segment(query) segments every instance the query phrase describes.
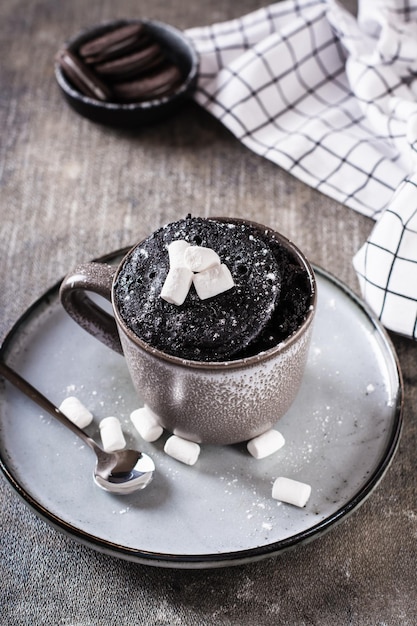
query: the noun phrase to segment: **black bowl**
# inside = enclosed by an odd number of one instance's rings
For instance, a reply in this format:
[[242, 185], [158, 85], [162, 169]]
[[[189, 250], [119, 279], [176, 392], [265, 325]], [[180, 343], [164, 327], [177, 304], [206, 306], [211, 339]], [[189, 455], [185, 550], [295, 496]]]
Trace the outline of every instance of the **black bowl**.
[[134, 127], [159, 120], [175, 111], [182, 102], [192, 94], [196, 87], [198, 71], [198, 56], [192, 44], [181, 31], [167, 24], [153, 20], [142, 19], [140, 20], [120, 20], [104, 23], [82, 31], [65, 44], [67, 49], [76, 53], [82, 44], [89, 40], [102, 35], [119, 27], [140, 22], [144, 24], [146, 29], [153, 38], [163, 49], [167, 58], [178, 66], [183, 78], [178, 87], [169, 95], [145, 101], [124, 103], [102, 101], [94, 99], [83, 94], [73, 85], [62, 70], [58, 62], [55, 63], [55, 76], [59, 86], [66, 100], [76, 112], [96, 122], [109, 125], [123, 127]]

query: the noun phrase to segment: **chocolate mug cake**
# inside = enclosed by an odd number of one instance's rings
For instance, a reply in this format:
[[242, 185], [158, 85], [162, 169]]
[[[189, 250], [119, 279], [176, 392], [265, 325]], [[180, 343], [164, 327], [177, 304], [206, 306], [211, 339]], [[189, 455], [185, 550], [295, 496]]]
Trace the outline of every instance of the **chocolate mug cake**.
[[[308, 311], [310, 288], [308, 277], [296, 258], [281, 246], [270, 230], [245, 223], [212, 220], [190, 216], [162, 227], [140, 244], [123, 264], [115, 283], [115, 302], [125, 323], [140, 338], [161, 351], [183, 358], [201, 361], [220, 361], [242, 358], [259, 353], [281, 342], [295, 331]], [[179, 306], [167, 302], [160, 296], [169, 268], [168, 246], [175, 241], [183, 241], [190, 245], [214, 250], [229, 269], [234, 281], [233, 287], [211, 298], [201, 300], [194, 289], [190, 288], [184, 302]]]
[[[316, 286], [314, 272], [302, 252], [284, 236], [268, 228], [246, 220], [227, 218], [203, 218], [189, 216], [158, 229], [131, 249], [116, 267], [97, 262], [78, 265], [63, 281], [60, 292], [62, 305], [77, 323], [107, 346], [124, 355], [133, 384], [140, 399], [158, 418], [160, 426], [177, 436], [194, 442], [221, 445], [247, 441], [271, 429], [292, 404], [301, 384], [307, 359], [315, 312]], [[112, 302], [113, 317], [88, 297], [88, 291], [97, 293]]]

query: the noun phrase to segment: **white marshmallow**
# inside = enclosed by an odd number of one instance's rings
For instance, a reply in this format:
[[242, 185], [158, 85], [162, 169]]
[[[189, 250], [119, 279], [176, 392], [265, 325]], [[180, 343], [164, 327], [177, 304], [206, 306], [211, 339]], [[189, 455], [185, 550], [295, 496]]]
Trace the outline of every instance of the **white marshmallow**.
[[172, 242], [168, 246], [168, 252], [169, 258], [170, 268], [181, 267], [186, 267], [184, 256], [186, 249], [190, 247], [190, 245], [187, 241], [183, 240], [177, 240]]
[[131, 413], [130, 418], [132, 422], [139, 434], [145, 441], [150, 442], [156, 441], [163, 433], [163, 429], [160, 425], [157, 415], [148, 407], [146, 405], [143, 407], [135, 410]]
[[311, 486], [307, 484], [284, 477], [278, 477], [274, 482], [272, 489], [272, 496], [274, 499], [300, 507], [304, 507], [309, 499], [311, 492]]
[[188, 465], [194, 465], [198, 459], [200, 452], [200, 446], [196, 443], [182, 438], [176, 435], [172, 435], [167, 440], [164, 447], [164, 452], [168, 455]]
[[189, 268], [183, 267], [175, 267], [170, 269], [166, 278], [160, 294], [161, 298], [172, 304], [179, 305], [183, 304], [192, 283], [193, 277], [193, 273]]
[[107, 452], [110, 452], [123, 449], [126, 445], [126, 443], [120, 422], [117, 417], [110, 416], [101, 420], [99, 425], [101, 440], [103, 445], [103, 449]]
[[230, 289], [235, 285], [230, 271], [225, 264], [220, 265], [217, 265], [194, 275], [193, 282], [199, 298], [203, 300], [208, 298], [213, 297]]
[[93, 416], [91, 412], [83, 405], [79, 399], [73, 396], [70, 396], [63, 400], [59, 408], [71, 421], [81, 429], [86, 427], [93, 421]]
[[194, 272], [200, 272], [220, 264], [221, 263], [220, 258], [216, 252], [213, 249], [201, 246], [189, 246], [184, 253], [184, 257], [185, 265]]
[[252, 456], [257, 459], [262, 459], [274, 453], [284, 446], [285, 440], [282, 434], [276, 430], [272, 429], [254, 438], [247, 443], [247, 449]]

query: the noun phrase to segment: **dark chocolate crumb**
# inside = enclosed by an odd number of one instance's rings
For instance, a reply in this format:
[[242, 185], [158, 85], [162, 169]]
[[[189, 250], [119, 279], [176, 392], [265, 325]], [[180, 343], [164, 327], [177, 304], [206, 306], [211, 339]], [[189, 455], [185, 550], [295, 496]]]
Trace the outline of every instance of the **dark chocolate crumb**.
[[[115, 290], [117, 306], [124, 321], [138, 336], [155, 347], [172, 355], [195, 360], [216, 361], [236, 358], [255, 341], [268, 324], [280, 299], [281, 287], [281, 272], [266, 239], [245, 224], [188, 217], [183, 220], [166, 225], [151, 235], [139, 245], [125, 263], [118, 276]], [[177, 306], [166, 302], [159, 296], [169, 269], [168, 244], [177, 239], [184, 239], [194, 245], [206, 246], [215, 250], [231, 272], [236, 285], [231, 289], [208, 300], [200, 300], [192, 286], [183, 305]]]

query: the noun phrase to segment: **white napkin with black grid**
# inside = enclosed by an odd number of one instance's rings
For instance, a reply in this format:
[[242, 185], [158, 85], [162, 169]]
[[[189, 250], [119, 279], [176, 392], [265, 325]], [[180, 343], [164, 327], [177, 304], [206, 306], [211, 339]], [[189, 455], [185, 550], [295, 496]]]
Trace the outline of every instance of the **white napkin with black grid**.
[[306, 183], [349, 207], [374, 219], [376, 224], [369, 238], [353, 259], [364, 298], [387, 328], [410, 337], [417, 338], [417, 0], [359, 0], [357, 18], [335, 0], [285, 0], [258, 10], [239, 19], [187, 31], [199, 54], [201, 65], [196, 100], [219, 120], [250, 149], [274, 162]]

